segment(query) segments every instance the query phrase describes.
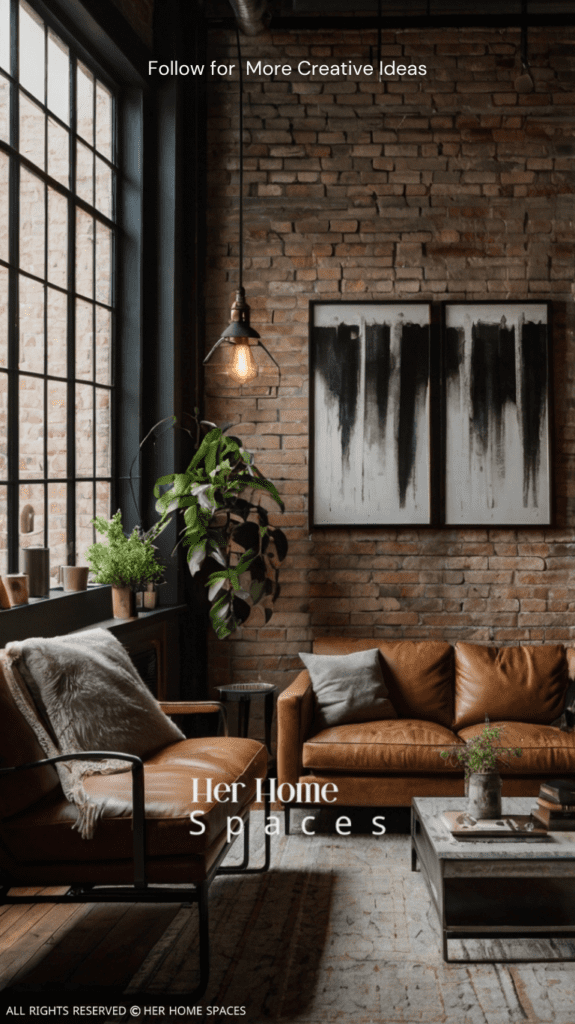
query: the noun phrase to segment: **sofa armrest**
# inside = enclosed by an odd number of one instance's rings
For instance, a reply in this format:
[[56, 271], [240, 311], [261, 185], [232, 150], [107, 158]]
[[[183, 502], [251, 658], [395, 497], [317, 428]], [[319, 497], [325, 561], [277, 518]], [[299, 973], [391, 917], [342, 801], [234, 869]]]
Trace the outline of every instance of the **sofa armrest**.
[[302, 774], [302, 752], [303, 744], [311, 728], [314, 715], [314, 703], [310, 677], [308, 671], [304, 670], [296, 678], [279, 696], [277, 702], [277, 717], [278, 739], [277, 747], [278, 781], [280, 785], [285, 782], [295, 785]]
[[159, 702], [161, 710], [168, 716], [173, 715], [204, 713], [218, 713], [219, 717], [218, 727], [226, 738], [229, 734], [226, 707], [220, 702], [212, 700], [205, 701], [183, 701]]

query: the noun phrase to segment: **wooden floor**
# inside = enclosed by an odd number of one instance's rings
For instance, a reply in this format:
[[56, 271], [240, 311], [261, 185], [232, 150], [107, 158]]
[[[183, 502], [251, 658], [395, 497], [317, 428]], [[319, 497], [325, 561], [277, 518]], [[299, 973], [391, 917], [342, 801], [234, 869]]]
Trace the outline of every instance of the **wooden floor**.
[[[180, 905], [106, 904], [91, 905], [87, 904], [32, 904], [0, 907], [0, 986], [5, 994], [12, 989], [37, 990], [45, 991], [53, 986], [63, 989], [77, 990], [100, 988], [121, 991], [129, 984], [143, 961], [180, 911]], [[14, 890], [17, 894], [32, 893], [59, 894], [65, 889], [46, 889]], [[197, 910], [193, 906], [185, 912], [195, 917]]]

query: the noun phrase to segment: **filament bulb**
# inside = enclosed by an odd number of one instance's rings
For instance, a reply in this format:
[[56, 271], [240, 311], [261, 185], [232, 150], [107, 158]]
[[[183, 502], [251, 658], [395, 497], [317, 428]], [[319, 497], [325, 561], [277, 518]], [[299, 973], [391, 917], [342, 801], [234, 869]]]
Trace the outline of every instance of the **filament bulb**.
[[230, 371], [231, 376], [240, 384], [247, 383], [255, 378], [258, 373], [258, 368], [254, 360], [247, 341], [238, 341], [234, 343]]

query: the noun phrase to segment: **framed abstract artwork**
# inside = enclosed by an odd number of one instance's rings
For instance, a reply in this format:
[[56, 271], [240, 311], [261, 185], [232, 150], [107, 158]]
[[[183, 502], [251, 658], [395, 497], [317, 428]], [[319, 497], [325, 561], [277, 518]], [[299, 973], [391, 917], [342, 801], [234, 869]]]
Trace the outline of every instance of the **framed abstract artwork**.
[[333, 302], [310, 302], [310, 520], [312, 526], [342, 526], [430, 524], [432, 516], [430, 476], [430, 305], [425, 303]]
[[444, 465], [444, 523], [451, 525], [547, 525], [552, 522], [551, 494], [549, 348], [549, 308], [546, 303], [536, 302], [469, 303], [444, 304], [442, 376], [442, 461]]

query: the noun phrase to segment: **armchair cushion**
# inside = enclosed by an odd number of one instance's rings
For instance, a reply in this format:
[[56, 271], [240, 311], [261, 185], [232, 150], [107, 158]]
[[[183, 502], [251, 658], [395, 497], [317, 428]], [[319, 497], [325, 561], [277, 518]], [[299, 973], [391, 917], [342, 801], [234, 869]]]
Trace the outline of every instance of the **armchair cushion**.
[[[146, 828], [146, 853], [148, 858], [185, 858], [192, 864], [194, 857], [203, 857], [226, 830], [226, 817], [242, 814], [254, 799], [257, 778], [265, 778], [267, 767], [267, 751], [258, 741], [240, 738], [209, 737], [185, 740], [165, 748], [149, 759], [144, 766]], [[105, 862], [113, 867], [123, 862], [131, 869], [133, 845], [130, 772], [111, 775], [94, 775], [85, 779], [86, 792], [103, 807], [99, 823], [91, 842], [84, 842], [79, 834], [71, 828], [78, 814], [77, 808], [55, 793], [5, 824], [2, 840], [5, 850], [13, 860], [17, 880], [24, 882], [32, 865], [52, 865], [53, 884], [69, 882], [72, 867], [81, 876], [82, 866]], [[205, 800], [207, 778], [211, 778], [213, 788], [219, 783], [241, 783], [236, 790], [237, 800]], [[206, 830], [199, 835], [189, 816], [193, 810], [204, 812], [196, 818], [204, 824]], [[194, 780], [197, 780], [198, 799], [194, 801]]]
[[316, 727], [323, 728], [350, 723], [396, 718], [396, 713], [390, 700], [382, 675], [378, 649], [373, 649], [340, 655], [299, 654], [309, 672], [316, 701]]

